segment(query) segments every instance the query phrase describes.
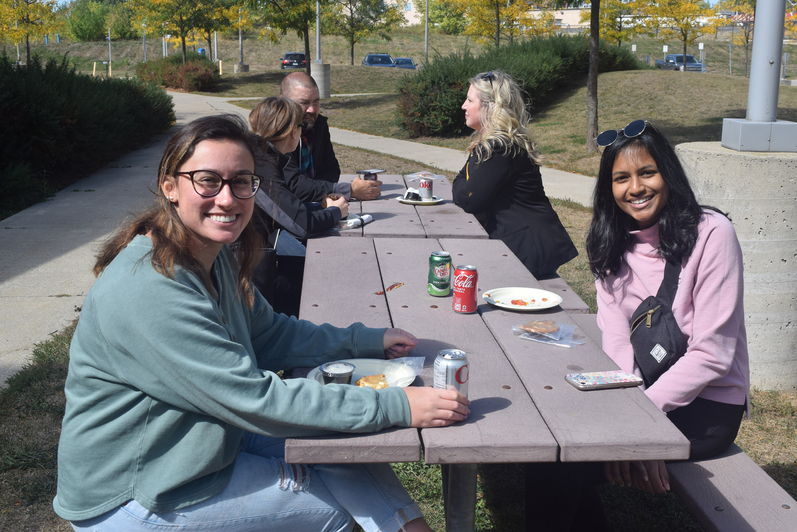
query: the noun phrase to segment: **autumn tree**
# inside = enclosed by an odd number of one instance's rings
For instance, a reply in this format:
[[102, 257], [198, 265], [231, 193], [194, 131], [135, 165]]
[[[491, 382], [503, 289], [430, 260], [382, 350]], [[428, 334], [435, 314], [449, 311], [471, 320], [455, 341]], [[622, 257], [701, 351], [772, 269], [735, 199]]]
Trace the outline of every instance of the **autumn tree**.
[[0, 0], [1, 5], [0, 12], [3, 16], [3, 22], [4, 34], [15, 44], [25, 43], [26, 55], [26, 63], [30, 63], [31, 56], [30, 49], [30, 39], [42, 38], [47, 34], [51, 34], [61, 30], [61, 25], [56, 14], [58, 7], [56, 0]]
[[[298, 37], [302, 39], [304, 44], [304, 52], [307, 59], [306, 71], [309, 76], [311, 70], [310, 53], [310, 28], [314, 24], [316, 15], [316, 0], [252, 0], [251, 4], [263, 26], [260, 37], [275, 43], [279, 41], [280, 37], [290, 31], [295, 31]], [[327, 3], [322, 2], [322, 10]]]
[[203, 10], [207, 9], [207, 4], [201, 1], [193, 0], [131, 0], [139, 18], [146, 19], [149, 28], [161, 28], [162, 32], [174, 35], [180, 40], [183, 62], [185, 62], [187, 49], [186, 42], [192, 30], [196, 29], [198, 20]]
[[[787, 10], [784, 22], [785, 28], [785, 34], [786, 38], [797, 39], [797, 1], [791, 1], [787, 7]], [[790, 8], [794, 11], [789, 11]]]
[[715, 13], [712, 9], [699, 0], [662, 0], [646, 7], [645, 12], [648, 16], [646, 22], [649, 32], [656, 32], [656, 39], [665, 42], [675, 38], [683, 43], [683, 49], [684, 59], [687, 54], [688, 45], [703, 35], [715, 33], [717, 28], [714, 23], [705, 24], [706, 19], [716, 20]]
[[[644, 31], [639, 14], [642, 0], [634, 0], [627, 2], [620, 0], [601, 0], [599, 19], [600, 38], [608, 42], [614, 43], [619, 47]], [[588, 22], [591, 17], [591, 11], [583, 10], [580, 16], [580, 23]]]
[[196, 13], [194, 20], [195, 29], [200, 33], [203, 39], [207, 42], [209, 57], [212, 61], [214, 59], [213, 54], [212, 37], [214, 32], [227, 30], [237, 24], [239, 20], [239, 6], [232, 0], [199, 0], [199, 8]]
[[502, 39], [507, 41], [511, 45], [519, 36], [545, 36], [554, 34], [556, 29], [554, 24], [555, 20], [551, 12], [543, 11], [537, 16], [532, 15], [528, 3], [520, 0], [450, 0], [452, 6], [462, 13], [464, 18], [467, 22], [464, 33], [474, 37], [477, 42], [487, 43], [492, 42], [496, 47], [500, 47]]
[[329, 0], [329, 10], [323, 15], [322, 24], [327, 33], [345, 37], [350, 46], [351, 65], [354, 65], [354, 45], [367, 36], [378, 35], [387, 41], [391, 40], [388, 31], [405, 21], [403, 14], [404, 6], [403, 1], [390, 5], [382, 0]]
[[[463, 33], [466, 25], [463, 13], [451, 0], [429, 0], [429, 24], [435, 26], [446, 35], [459, 35]], [[421, 17], [421, 24], [425, 24], [425, 11], [420, 13]]]

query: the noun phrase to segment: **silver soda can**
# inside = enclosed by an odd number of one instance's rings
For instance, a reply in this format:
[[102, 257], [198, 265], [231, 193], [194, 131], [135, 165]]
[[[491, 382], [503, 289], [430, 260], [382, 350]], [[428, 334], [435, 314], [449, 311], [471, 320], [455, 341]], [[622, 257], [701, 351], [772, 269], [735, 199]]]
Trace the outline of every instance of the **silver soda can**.
[[448, 349], [439, 351], [434, 363], [434, 388], [441, 389], [453, 389], [458, 391], [467, 397], [468, 393], [469, 369], [467, 356], [464, 351], [457, 349]]

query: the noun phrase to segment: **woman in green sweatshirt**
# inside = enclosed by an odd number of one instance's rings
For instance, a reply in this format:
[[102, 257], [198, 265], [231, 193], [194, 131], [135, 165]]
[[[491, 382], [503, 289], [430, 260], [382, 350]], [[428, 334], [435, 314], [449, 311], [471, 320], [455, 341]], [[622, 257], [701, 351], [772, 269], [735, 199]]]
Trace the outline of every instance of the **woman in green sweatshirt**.
[[58, 489], [53, 508], [77, 530], [115, 531], [168, 529], [241, 531], [268, 530], [350, 530], [355, 519], [366, 530], [429, 530], [422, 516], [387, 464], [305, 466], [286, 464], [283, 459], [284, 437], [305, 436], [329, 431], [371, 432], [395, 425], [420, 427], [443, 426], [468, 418], [467, 398], [454, 391], [417, 387], [377, 390], [341, 385], [323, 385], [308, 379], [282, 380], [273, 372], [345, 358], [393, 358], [406, 355], [418, 341], [400, 329], [371, 329], [358, 323], [344, 329], [301, 321], [275, 313], [251, 283], [252, 272], [259, 258], [260, 239], [250, 223], [260, 178], [254, 174], [254, 161], [245, 122], [235, 116], [200, 118], [181, 129], [169, 142], [160, 163], [156, 206], [124, 226], [102, 249], [94, 269], [98, 278], [85, 301], [71, 347], [69, 372], [65, 390], [67, 402], [59, 449]]

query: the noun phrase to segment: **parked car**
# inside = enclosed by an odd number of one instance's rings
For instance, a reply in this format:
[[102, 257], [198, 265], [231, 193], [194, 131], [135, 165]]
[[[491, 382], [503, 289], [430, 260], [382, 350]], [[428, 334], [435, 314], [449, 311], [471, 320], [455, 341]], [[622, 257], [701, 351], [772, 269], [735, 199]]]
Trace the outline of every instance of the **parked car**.
[[306, 68], [306, 61], [305, 54], [296, 52], [285, 53], [284, 57], [280, 58], [281, 65], [281, 69], [296, 68]]
[[368, 53], [361, 63], [362, 65], [369, 66], [392, 67], [396, 67], [395, 63], [393, 59], [389, 54], [383, 53]]
[[398, 68], [413, 69], [417, 69], [417, 65], [411, 58], [403, 57], [399, 57], [395, 59], [395, 66]]
[[[668, 54], [664, 60], [657, 60], [655, 63], [658, 68], [664, 70], [684, 70], [683, 54]], [[686, 71], [695, 71], [704, 72], [704, 65], [696, 60], [696, 59], [693, 55], [687, 54], [686, 57]]]

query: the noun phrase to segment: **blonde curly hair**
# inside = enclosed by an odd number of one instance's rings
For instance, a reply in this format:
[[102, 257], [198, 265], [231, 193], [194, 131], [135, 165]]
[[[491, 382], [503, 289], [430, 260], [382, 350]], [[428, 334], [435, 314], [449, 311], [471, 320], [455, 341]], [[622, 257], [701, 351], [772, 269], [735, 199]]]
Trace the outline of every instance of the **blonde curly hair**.
[[479, 74], [468, 81], [476, 89], [480, 102], [480, 117], [481, 129], [472, 134], [473, 139], [467, 148], [468, 153], [476, 151], [477, 161], [489, 159], [495, 147], [503, 147], [510, 156], [524, 151], [535, 164], [541, 164], [542, 157], [528, 127], [530, 119], [519, 85], [513, 78], [504, 72], [498, 70]]

